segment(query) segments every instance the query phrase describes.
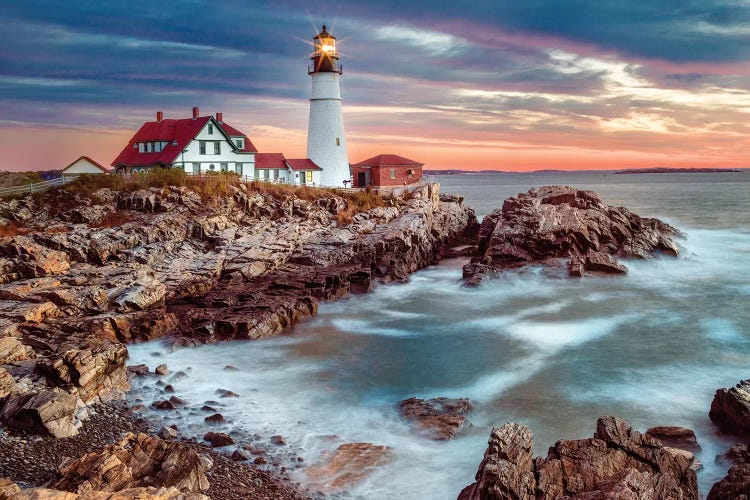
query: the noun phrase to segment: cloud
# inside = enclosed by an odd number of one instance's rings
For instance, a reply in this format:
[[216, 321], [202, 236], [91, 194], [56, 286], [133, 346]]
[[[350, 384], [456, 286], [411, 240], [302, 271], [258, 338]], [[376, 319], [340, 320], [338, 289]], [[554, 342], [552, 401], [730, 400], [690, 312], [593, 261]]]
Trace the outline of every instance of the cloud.
[[30, 0], [8, 4], [0, 15], [0, 101], [4, 134], [32, 128], [65, 129], [91, 134], [133, 130], [159, 108], [171, 116], [186, 116], [193, 105], [223, 113], [264, 147], [285, 148], [303, 155], [307, 121], [309, 79], [306, 71], [311, 38], [325, 21], [337, 36], [345, 70], [342, 87], [349, 144], [355, 156], [391, 144], [432, 157], [427, 148], [434, 147], [438, 166], [447, 166], [473, 148], [487, 155], [485, 162], [504, 163], [506, 154], [523, 166], [534, 160], [518, 157], [524, 150], [541, 162], [550, 159], [543, 151], [559, 150], [590, 155], [604, 151], [624, 151], [640, 161], [675, 154], [704, 158], [710, 152], [717, 161], [735, 165], [744, 159], [750, 133], [750, 2], [737, 0], [666, 0], [658, 2], [563, 0], [542, 6], [536, 2], [454, 2], [437, 7], [427, 0], [366, 2], [250, 2], [226, 0], [207, 10], [200, 1], [176, 0], [167, 8], [147, 0], [95, 4], [72, 0], [61, 10], [54, 0]]

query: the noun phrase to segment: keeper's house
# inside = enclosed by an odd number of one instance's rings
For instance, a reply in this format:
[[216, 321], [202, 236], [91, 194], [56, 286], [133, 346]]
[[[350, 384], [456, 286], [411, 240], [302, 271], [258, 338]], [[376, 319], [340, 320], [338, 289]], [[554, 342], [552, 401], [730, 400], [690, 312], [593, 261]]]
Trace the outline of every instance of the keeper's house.
[[109, 170], [94, 160], [86, 156], [82, 156], [64, 168], [61, 172], [61, 176], [67, 180], [71, 180], [83, 174], [90, 175], [108, 174]]
[[423, 164], [394, 154], [382, 154], [351, 165], [352, 178], [354, 187], [389, 187], [404, 186], [421, 181]]
[[250, 177], [254, 176], [255, 155], [258, 151], [246, 135], [223, 121], [222, 113], [218, 113], [214, 116], [200, 116], [199, 108], [193, 107], [192, 118], [180, 119], [165, 119], [162, 112], [157, 112], [155, 121], [144, 123], [112, 163], [116, 173], [125, 174], [144, 172], [153, 168], [182, 168], [188, 173], [199, 173], [229, 171]]

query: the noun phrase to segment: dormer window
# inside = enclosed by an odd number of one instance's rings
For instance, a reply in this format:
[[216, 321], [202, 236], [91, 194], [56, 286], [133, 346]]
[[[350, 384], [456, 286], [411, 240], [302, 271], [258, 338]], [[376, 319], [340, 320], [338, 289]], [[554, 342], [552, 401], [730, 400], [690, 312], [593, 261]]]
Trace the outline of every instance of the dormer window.
[[235, 141], [235, 143], [238, 149], [244, 149], [244, 139], [242, 138], [236, 138]]
[[213, 135], [214, 129], [213, 124], [209, 124], [208, 127], [208, 133], [209, 135]]

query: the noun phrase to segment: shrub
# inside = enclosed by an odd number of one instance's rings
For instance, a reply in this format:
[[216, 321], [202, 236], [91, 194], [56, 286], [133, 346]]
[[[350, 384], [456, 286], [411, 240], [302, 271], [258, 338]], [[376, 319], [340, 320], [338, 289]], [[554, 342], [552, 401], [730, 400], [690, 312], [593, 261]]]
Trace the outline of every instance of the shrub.
[[119, 210], [119, 209], [108, 213], [97, 221], [87, 224], [91, 228], [99, 228], [118, 227], [134, 220], [132, 213], [126, 210]]
[[27, 228], [19, 226], [15, 223], [8, 223], [10, 224], [0, 225], [0, 237], [12, 237], [14, 236], [28, 234], [31, 230]]

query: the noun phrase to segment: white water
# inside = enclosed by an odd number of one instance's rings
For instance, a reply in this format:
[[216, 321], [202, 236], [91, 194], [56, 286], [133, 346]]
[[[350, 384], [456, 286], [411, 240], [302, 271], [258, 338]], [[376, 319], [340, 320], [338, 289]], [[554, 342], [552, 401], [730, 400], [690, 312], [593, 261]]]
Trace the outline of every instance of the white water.
[[[314, 463], [322, 451], [346, 442], [364, 441], [392, 446], [396, 459], [347, 493], [354, 498], [387, 499], [452, 499], [470, 482], [482, 457], [491, 426], [515, 420], [530, 426], [535, 435], [535, 453], [543, 455], [557, 439], [591, 437], [598, 415], [617, 414], [640, 430], [657, 425], [683, 425], [693, 428], [703, 449], [698, 455], [704, 466], [698, 477], [703, 494], [726, 472], [726, 466], [714, 464], [714, 456], [725, 451], [735, 440], [718, 434], [706, 416], [715, 390], [749, 377], [750, 343], [750, 269], [745, 260], [750, 251], [750, 233], [739, 212], [729, 213], [726, 227], [711, 228], [702, 212], [690, 217], [663, 205], [655, 215], [666, 217], [688, 233], [682, 258], [627, 263], [630, 273], [625, 277], [600, 277], [571, 280], [537, 267], [510, 273], [475, 290], [460, 286], [461, 261], [449, 261], [414, 275], [408, 284], [377, 287], [375, 292], [320, 306], [318, 317], [297, 327], [292, 335], [253, 342], [235, 342], [171, 351], [158, 342], [130, 347], [131, 363], [168, 364], [172, 371], [188, 370], [188, 378], [174, 382], [178, 395], [192, 403], [189, 411], [157, 413], [176, 423], [185, 434], [202, 436], [206, 430], [199, 407], [208, 399], [226, 403], [219, 410], [231, 423], [219, 429], [234, 432], [243, 440], [258, 432], [265, 442], [273, 434], [282, 434], [290, 442], [290, 457], [303, 456], [306, 464]], [[474, 401], [473, 428], [451, 442], [434, 442], [415, 436], [397, 416], [395, 402], [408, 397], [469, 397]], [[148, 378], [136, 392], [147, 403], [164, 397]], [[220, 399], [214, 392], [221, 387], [241, 394], [239, 399]], [[639, 212], [638, 196], [625, 192], [622, 203]], [[240, 368], [236, 373], [222, 370], [226, 364]], [[305, 481], [301, 469], [295, 469], [294, 478]]]

